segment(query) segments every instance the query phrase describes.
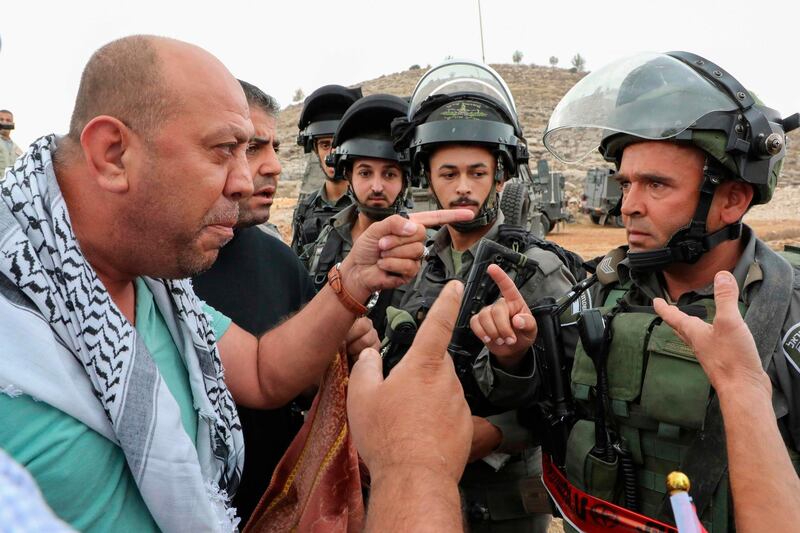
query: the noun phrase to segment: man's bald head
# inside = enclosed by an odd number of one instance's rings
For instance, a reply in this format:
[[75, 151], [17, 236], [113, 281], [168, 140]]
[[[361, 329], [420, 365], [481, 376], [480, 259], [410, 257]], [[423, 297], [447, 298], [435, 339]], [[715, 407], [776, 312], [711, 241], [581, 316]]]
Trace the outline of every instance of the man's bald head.
[[137, 35], [119, 39], [107, 44], [96, 51], [89, 60], [83, 72], [70, 124], [69, 137], [77, 143], [86, 124], [97, 116], [106, 115], [115, 117], [146, 138], [162, 123], [176, 112], [180, 102], [180, 96], [166, 81], [164, 62], [158, 47], [172, 40], [151, 36]]

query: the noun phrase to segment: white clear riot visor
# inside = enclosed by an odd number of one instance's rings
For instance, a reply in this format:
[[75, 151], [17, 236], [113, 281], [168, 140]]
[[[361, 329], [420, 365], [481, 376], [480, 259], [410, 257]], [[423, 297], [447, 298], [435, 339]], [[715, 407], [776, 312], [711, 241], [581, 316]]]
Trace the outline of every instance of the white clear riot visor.
[[566, 94], [555, 108], [546, 128], [543, 140], [546, 147], [556, 158], [566, 163], [579, 161], [598, 148], [605, 136], [617, 133], [623, 133], [644, 139], [661, 140], [672, 138], [688, 128], [701, 117], [713, 111], [734, 111], [738, 105], [709, 80], [681, 61], [665, 54], [655, 53], [640, 53], [616, 61], [588, 74]]
[[431, 95], [450, 95], [464, 93], [478, 93], [486, 96], [505, 108], [508, 113], [509, 117], [517, 117], [515, 103], [510, 90], [504, 81], [496, 71], [487, 65], [472, 60], [450, 60], [431, 68], [418, 82], [413, 93], [409, 108], [408, 116], [409, 120], [413, 118], [421, 105]]

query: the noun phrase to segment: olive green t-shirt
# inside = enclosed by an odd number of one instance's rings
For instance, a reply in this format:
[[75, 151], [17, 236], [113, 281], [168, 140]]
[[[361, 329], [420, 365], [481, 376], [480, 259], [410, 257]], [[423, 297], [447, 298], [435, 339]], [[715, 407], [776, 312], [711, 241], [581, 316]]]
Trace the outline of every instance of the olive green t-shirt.
[[450, 251], [454, 267], [454, 272], [460, 273], [463, 265], [462, 259], [463, 257], [464, 251], [456, 251], [451, 245]]
[[[115, 531], [147, 532], [159, 530], [145, 504], [130, 472], [122, 449], [76, 419], [49, 405], [26, 395], [13, 398], [0, 393], [0, 447], [29, 471], [36, 481], [47, 503], [59, 517], [79, 531], [100, 532]], [[197, 432], [197, 418], [187, 372], [182, 359], [151, 293], [142, 280], [136, 279], [136, 330], [153, 357], [164, 381], [180, 407], [183, 428], [195, 442]], [[204, 309], [212, 318], [212, 327], [218, 339], [223, 335], [231, 323], [230, 319], [208, 306]]]

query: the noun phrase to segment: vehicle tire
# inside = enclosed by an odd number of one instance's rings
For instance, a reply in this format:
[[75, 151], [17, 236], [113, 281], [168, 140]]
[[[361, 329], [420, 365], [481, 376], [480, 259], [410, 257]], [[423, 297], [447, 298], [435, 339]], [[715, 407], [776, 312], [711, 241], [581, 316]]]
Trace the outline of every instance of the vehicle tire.
[[548, 234], [552, 232], [556, 226], [558, 221], [550, 220], [547, 214], [543, 212], [541, 215], [541, 222], [544, 229], [545, 234]]
[[500, 208], [505, 218], [504, 224], [521, 226], [527, 230], [528, 212], [530, 205], [530, 199], [528, 195], [526, 184], [514, 181], [506, 183], [501, 196]]
[[594, 214], [590, 214], [590, 217], [593, 223], [598, 225], [600, 224], [601, 216], [599, 215]]
[[543, 213], [534, 213], [530, 219], [530, 226], [528, 229], [529, 233], [538, 238], [543, 239], [545, 238], [547, 231], [544, 225], [545, 220], [543, 218]]

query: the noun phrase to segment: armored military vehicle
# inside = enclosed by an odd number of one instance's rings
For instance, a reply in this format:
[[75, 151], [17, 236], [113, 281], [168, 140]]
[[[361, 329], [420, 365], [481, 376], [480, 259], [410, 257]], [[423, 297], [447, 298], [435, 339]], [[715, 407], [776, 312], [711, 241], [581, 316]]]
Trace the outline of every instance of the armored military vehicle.
[[581, 212], [588, 214], [593, 222], [600, 225], [612, 224], [623, 228], [622, 217], [611, 213], [618, 203], [621, 197], [621, 191], [618, 183], [612, 177], [615, 170], [607, 168], [593, 168], [588, 171], [585, 179], [584, 190], [581, 200]]
[[527, 165], [520, 166], [519, 176], [507, 182], [501, 196], [501, 209], [505, 217], [506, 223], [521, 225], [536, 236], [542, 238], [556, 227], [558, 222], [567, 221], [569, 217], [564, 196], [564, 186], [565, 182], [563, 174], [556, 172], [551, 172], [547, 160], [539, 160], [537, 164], [537, 171], [534, 175]]

